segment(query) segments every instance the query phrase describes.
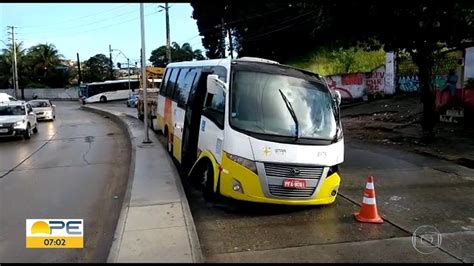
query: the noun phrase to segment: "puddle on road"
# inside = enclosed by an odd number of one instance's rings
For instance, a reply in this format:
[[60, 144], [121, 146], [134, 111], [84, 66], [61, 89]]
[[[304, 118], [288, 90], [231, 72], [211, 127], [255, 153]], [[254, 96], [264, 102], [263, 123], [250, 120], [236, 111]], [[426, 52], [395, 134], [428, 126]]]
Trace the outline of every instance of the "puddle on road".
[[390, 200], [393, 201], [397, 201], [401, 199], [401, 197], [399, 196], [395, 196], [397, 195], [390, 197]]

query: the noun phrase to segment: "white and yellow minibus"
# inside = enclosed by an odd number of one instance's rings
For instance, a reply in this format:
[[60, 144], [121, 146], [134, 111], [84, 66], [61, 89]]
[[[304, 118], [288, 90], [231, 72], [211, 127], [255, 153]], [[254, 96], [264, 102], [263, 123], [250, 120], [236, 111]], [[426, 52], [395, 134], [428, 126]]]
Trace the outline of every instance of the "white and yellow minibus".
[[168, 151], [188, 173], [188, 177], [203, 185], [205, 196], [221, 195], [239, 200], [266, 203], [304, 205], [330, 204], [335, 201], [340, 181], [338, 166], [344, 159], [344, 143], [339, 112], [340, 94], [329, 89], [322, 76], [265, 59], [247, 57], [238, 59], [219, 59], [173, 63], [167, 65], [158, 98], [156, 127], [168, 138]]

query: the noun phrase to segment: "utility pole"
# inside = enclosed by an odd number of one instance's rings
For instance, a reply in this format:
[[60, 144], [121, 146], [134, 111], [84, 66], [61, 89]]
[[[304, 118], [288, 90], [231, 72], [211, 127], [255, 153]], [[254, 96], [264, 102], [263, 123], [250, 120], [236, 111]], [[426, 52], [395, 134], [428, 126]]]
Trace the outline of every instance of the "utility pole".
[[[15, 35], [14, 31], [15, 27], [13, 26], [9, 26], [7, 27], [11, 29], [12, 38], [11, 36], [12, 41], [13, 53], [13, 62], [12, 69], [13, 79], [14, 97], [17, 98], [18, 98], [18, 92], [17, 92], [19, 88], [18, 76], [17, 63], [17, 54], [16, 48]], [[24, 99], [24, 94], [22, 90], [22, 99]]]
[[169, 17], [169, 9], [167, 1], [165, 4], [166, 20], [166, 43], [167, 49], [166, 53], [167, 55], [168, 63], [171, 63], [172, 61], [171, 55], [170, 38], [170, 34]]
[[141, 41], [141, 56], [142, 68], [141, 70], [142, 74], [142, 78], [144, 101], [144, 117], [145, 135], [145, 139], [141, 142], [144, 143], [151, 143], [153, 142], [149, 139], [148, 124], [148, 111], [147, 90], [147, 82], [145, 56], [145, 35], [144, 14], [144, 10], [143, 3], [140, 3], [140, 7]]
[[114, 79], [113, 78], [113, 68], [112, 53], [112, 49], [110, 43], [109, 45], [109, 50], [110, 66], [110, 80]]
[[79, 54], [77, 51], [77, 56], [78, 72], [78, 85], [81, 85], [82, 83], [81, 67], [80, 64]]
[[231, 32], [231, 31], [229, 27], [227, 30], [228, 32], [229, 44], [230, 52], [230, 56], [232, 60], [233, 58], [233, 46]]
[[128, 75], [128, 84], [129, 94], [129, 98], [131, 95], [131, 84], [130, 69], [130, 61], [128, 57], [127, 59]]
[[222, 37], [221, 39], [223, 43], [223, 45], [220, 50], [221, 50], [222, 56], [223, 58], [227, 57], [225, 55], [227, 48], [226, 50], [225, 35], [226, 34], [224, 18], [222, 16], [221, 21], [221, 27]]

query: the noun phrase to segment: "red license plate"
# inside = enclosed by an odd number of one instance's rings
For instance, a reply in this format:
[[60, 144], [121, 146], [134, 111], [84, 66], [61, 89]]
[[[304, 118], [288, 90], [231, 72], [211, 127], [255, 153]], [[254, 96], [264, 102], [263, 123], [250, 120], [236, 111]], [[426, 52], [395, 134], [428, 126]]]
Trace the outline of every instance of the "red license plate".
[[285, 179], [283, 182], [283, 187], [287, 188], [291, 188], [302, 189], [306, 188], [306, 182], [305, 180], [295, 179]]

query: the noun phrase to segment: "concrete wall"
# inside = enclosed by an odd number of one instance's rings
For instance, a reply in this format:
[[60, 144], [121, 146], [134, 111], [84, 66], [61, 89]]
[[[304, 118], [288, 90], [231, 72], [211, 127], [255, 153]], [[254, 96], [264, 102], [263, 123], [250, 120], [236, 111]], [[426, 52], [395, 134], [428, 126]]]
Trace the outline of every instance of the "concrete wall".
[[359, 99], [369, 95], [380, 93], [386, 95], [391, 95], [395, 93], [395, 87], [394, 58], [393, 53], [386, 53], [386, 63], [375, 69], [371, 72], [365, 73], [360, 73], [344, 74], [327, 76], [326, 80], [330, 89], [337, 90], [341, 93], [342, 99], [346, 101], [350, 101]]
[[[78, 87], [70, 88], [66, 89], [62, 88], [25, 88], [24, 93], [25, 99], [32, 99], [34, 94], [35, 94], [41, 99], [67, 100], [78, 100], [78, 89]], [[10, 95], [14, 96], [14, 93], [12, 89], [4, 89], [0, 91], [0, 93], [6, 93]], [[21, 99], [21, 91], [18, 91], [18, 98]]]

